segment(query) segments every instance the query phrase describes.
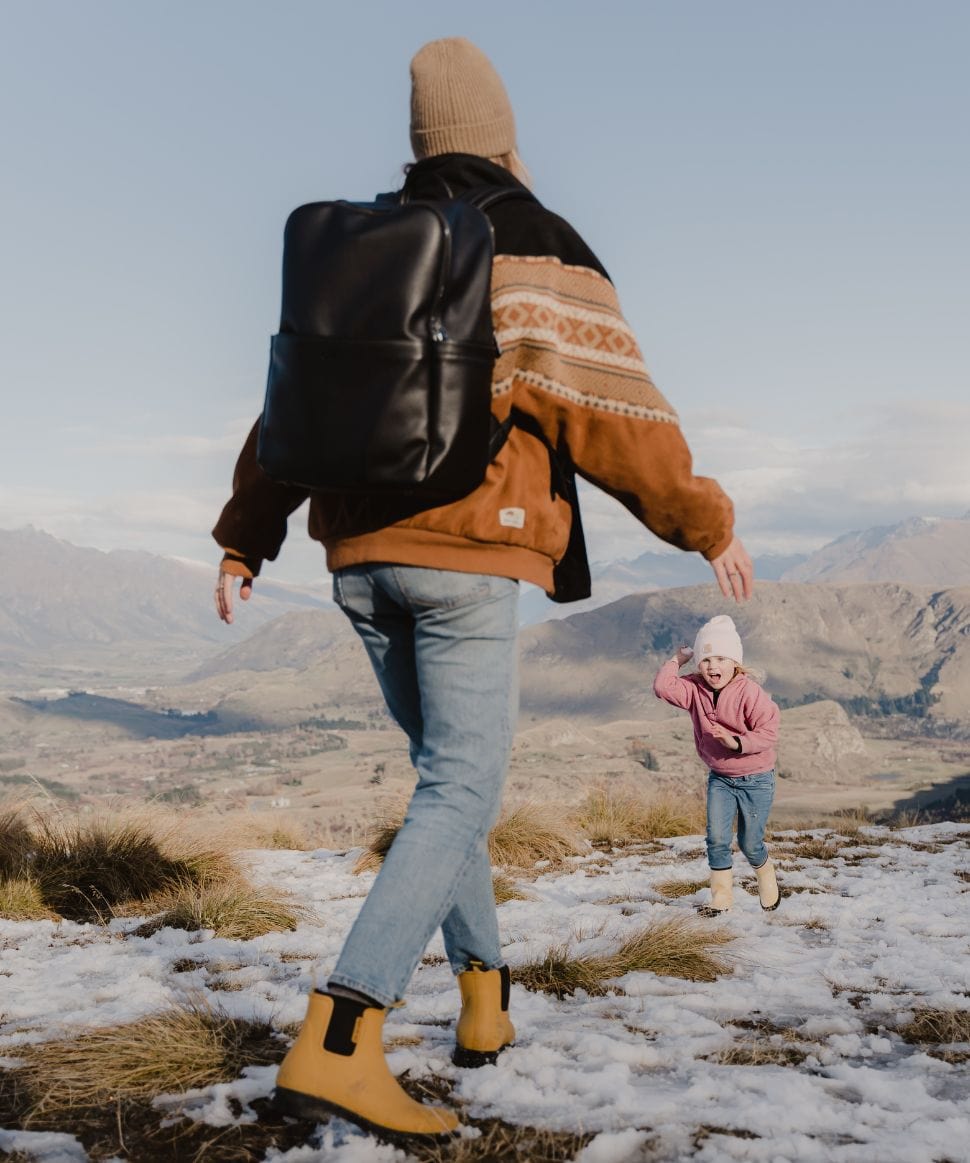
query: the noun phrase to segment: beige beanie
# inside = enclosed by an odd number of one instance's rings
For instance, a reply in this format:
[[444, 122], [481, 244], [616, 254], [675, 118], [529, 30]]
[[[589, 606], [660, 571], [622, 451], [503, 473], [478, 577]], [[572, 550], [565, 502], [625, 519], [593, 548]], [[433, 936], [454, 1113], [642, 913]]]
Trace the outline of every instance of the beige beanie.
[[694, 662], [699, 663], [706, 657], [719, 657], [729, 659], [741, 666], [743, 659], [743, 649], [741, 640], [732, 618], [726, 615], [717, 615], [702, 626], [696, 637], [694, 647]]
[[452, 152], [468, 153], [490, 158], [502, 156], [516, 150], [514, 115], [503, 83], [485, 54], [464, 37], [434, 40], [423, 46], [411, 60], [411, 145], [416, 159]]

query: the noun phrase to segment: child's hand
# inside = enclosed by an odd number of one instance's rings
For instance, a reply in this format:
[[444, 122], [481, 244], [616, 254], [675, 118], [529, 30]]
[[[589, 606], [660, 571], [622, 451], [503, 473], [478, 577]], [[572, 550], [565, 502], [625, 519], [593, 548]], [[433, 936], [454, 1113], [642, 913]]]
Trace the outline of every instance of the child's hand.
[[684, 666], [693, 656], [693, 649], [683, 646], [678, 649], [675, 657], [678, 667]]
[[730, 731], [721, 724], [716, 722], [711, 722], [710, 726], [711, 734], [720, 742], [731, 750], [739, 752], [740, 748], [736, 735]]

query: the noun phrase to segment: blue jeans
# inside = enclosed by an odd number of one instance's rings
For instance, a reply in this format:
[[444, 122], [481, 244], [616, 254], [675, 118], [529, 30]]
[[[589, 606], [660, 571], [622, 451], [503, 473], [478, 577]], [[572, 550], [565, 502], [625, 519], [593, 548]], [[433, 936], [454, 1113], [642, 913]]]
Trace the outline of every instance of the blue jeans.
[[459, 974], [475, 959], [488, 970], [503, 965], [487, 844], [488, 833], [498, 817], [518, 705], [517, 660], [518, 583], [509, 578], [388, 564], [369, 564], [344, 568], [334, 575], [334, 597], [363, 640], [390, 712], [409, 737], [411, 760], [419, 776], [402, 825], [343, 947], [330, 982], [361, 992], [388, 1006], [400, 999], [428, 943], [440, 925], [450, 965]]
[[775, 792], [775, 774], [773, 770], [747, 776], [731, 777], [709, 772], [707, 789], [707, 851], [709, 866], [713, 871], [732, 868], [732, 829], [736, 815], [739, 847], [752, 867], [760, 868], [769, 857], [764, 841], [764, 834]]

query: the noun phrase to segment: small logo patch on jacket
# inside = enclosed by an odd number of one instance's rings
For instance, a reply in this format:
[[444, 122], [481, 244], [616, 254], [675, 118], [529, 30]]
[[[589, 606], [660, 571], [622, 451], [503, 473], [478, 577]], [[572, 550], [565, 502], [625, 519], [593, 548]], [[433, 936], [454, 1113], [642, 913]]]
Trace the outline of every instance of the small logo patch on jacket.
[[500, 508], [499, 515], [499, 522], [501, 526], [521, 529], [524, 528], [526, 512], [523, 508], [516, 507]]

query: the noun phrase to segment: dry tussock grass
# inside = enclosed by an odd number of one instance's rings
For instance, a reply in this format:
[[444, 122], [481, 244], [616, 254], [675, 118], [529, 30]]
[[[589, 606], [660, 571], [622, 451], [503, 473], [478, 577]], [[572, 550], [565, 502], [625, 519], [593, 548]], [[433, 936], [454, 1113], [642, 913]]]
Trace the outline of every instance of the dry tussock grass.
[[31, 1103], [25, 1125], [53, 1111], [66, 1111], [124, 1098], [146, 1098], [232, 1080], [240, 1074], [245, 1065], [277, 1063], [286, 1051], [283, 1043], [274, 1038], [270, 1027], [232, 1018], [201, 1006], [182, 1006], [120, 1026], [86, 1029], [60, 1041], [27, 1047], [21, 1054], [25, 1061], [22, 1073]]
[[5, 805], [0, 808], [0, 879], [11, 879], [21, 877], [27, 871], [32, 844], [30, 828], [20, 807], [12, 805]]
[[500, 905], [513, 900], [527, 900], [532, 899], [528, 894], [521, 890], [513, 878], [502, 873], [495, 873], [492, 878], [493, 888], [496, 904]]
[[566, 857], [580, 854], [586, 850], [586, 844], [564, 812], [556, 805], [526, 802], [510, 808], [504, 812], [489, 836], [489, 855], [492, 863], [504, 867], [530, 869], [539, 861], [547, 861], [553, 866], [561, 864]]
[[236, 868], [230, 855], [230, 830], [154, 807], [92, 818], [33, 812], [28, 819], [21, 811], [8, 809], [0, 815], [0, 850], [4, 855], [6, 874], [0, 874], [0, 915], [20, 919], [60, 916], [78, 921], [103, 923], [114, 917], [160, 912], [164, 915], [146, 923], [137, 931], [145, 935], [167, 925], [191, 930], [212, 929], [220, 936], [247, 939], [267, 932], [293, 929], [309, 913], [275, 893], [252, 887]]
[[943, 1045], [958, 1043], [970, 1043], [970, 1009], [943, 1009], [921, 1008], [914, 1011], [913, 1016], [908, 1022], [898, 1028], [898, 1033], [907, 1043]]
[[115, 907], [134, 898], [146, 897], [190, 873], [185, 865], [164, 852], [156, 836], [138, 821], [75, 820], [40, 819], [35, 830], [32, 871], [45, 902], [60, 914], [75, 921], [102, 921], [110, 917]]
[[767, 1065], [799, 1065], [807, 1058], [808, 1052], [794, 1045], [775, 1042], [739, 1042], [725, 1050], [711, 1055], [704, 1056], [705, 1060], [724, 1065], [756, 1066]]
[[630, 791], [618, 792], [603, 787], [592, 790], [580, 806], [574, 811], [573, 820], [593, 844], [615, 847], [674, 836], [690, 835], [705, 831], [704, 807], [700, 800], [689, 797], [675, 797], [665, 794], [647, 798]]
[[135, 930], [138, 936], [147, 936], [165, 927], [177, 928], [189, 931], [213, 930], [216, 936], [232, 939], [247, 940], [270, 932], [291, 931], [311, 915], [304, 907], [266, 889], [254, 887], [239, 876], [231, 880], [193, 882], [188, 880], [179, 882], [139, 907], [161, 913]]
[[464, 1122], [474, 1125], [482, 1133], [476, 1138], [460, 1138], [445, 1144], [408, 1143], [408, 1157], [422, 1163], [524, 1163], [566, 1163], [577, 1158], [585, 1145], [593, 1138], [593, 1134], [583, 1134], [507, 1124], [497, 1120], [477, 1120], [464, 1118]]
[[782, 855], [787, 858], [798, 857], [808, 859], [831, 860], [840, 854], [840, 846], [834, 839], [827, 837], [818, 838], [806, 835], [796, 837], [784, 838], [779, 840], [779, 845], [783, 847]]
[[671, 898], [679, 898], [691, 895], [708, 886], [708, 880], [693, 880], [672, 879], [659, 882], [654, 886], [655, 890], [664, 896]]
[[650, 923], [611, 953], [572, 955], [567, 944], [551, 947], [541, 960], [511, 968], [512, 980], [531, 990], [550, 993], [560, 998], [571, 996], [580, 988], [593, 997], [607, 993], [607, 983], [632, 972], [649, 972], [661, 976], [674, 976], [697, 981], [712, 981], [730, 969], [729, 965], [711, 952], [728, 944], [734, 937], [729, 931], [698, 923], [695, 919], [678, 917]]
[[[151, 810], [89, 818], [33, 810], [28, 818], [21, 810], [7, 809], [0, 816], [0, 882], [29, 879], [35, 886], [47, 910], [73, 920], [104, 922], [132, 901], [154, 895], [179, 882], [228, 879], [237, 875], [229, 856], [208, 837], [194, 837], [178, 818]], [[16, 899], [23, 899], [23, 890], [17, 890]]]
[[0, 880], [0, 917], [14, 921], [57, 920], [57, 915], [47, 908], [38, 885], [28, 878], [15, 877], [13, 878]]
[[[547, 861], [552, 865], [560, 865], [566, 857], [584, 852], [585, 843], [562, 810], [556, 806], [544, 805], [528, 802], [506, 810], [489, 835], [489, 852], [491, 863], [502, 867], [530, 869], [539, 861]], [[373, 825], [366, 847], [354, 865], [354, 873], [378, 871], [403, 822], [405, 806], [399, 805], [386, 811]]]

